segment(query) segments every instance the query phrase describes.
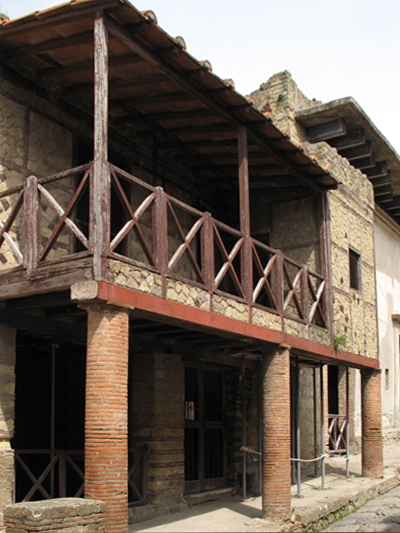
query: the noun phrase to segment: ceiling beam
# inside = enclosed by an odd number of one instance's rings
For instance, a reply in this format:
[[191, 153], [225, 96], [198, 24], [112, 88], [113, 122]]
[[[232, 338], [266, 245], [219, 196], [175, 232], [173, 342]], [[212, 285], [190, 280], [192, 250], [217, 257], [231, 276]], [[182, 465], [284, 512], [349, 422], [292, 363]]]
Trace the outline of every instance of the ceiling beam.
[[4, 58], [14, 58], [26, 55], [34, 55], [45, 52], [53, 51], [61, 48], [66, 49], [64, 48], [72, 47], [84, 44], [89, 44], [93, 42], [93, 31], [89, 31], [73, 36], [65, 37], [48, 41], [34, 45], [30, 45], [3, 51]]
[[[254, 130], [252, 126], [237, 117], [223, 104], [209, 97], [202, 88], [190, 80], [183, 74], [178, 71], [155, 52], [110, 17], [106, 15], [107, 24], [110, 33], [120, 40], [124, 45], [160, 70], [186, 91], [237, 128], [242, 126], [246, 128], [250, 137], [264, 150], [270, 153], [276, 162], [286, 168], [305, 186], [317, 192], [322, 192], [323, 188], [318, 183], [311, 180], [290, 162], [286, 160], [284, 156], [276, 151], [269, 143], [260, 138], [260, 132]], [[232, 90], [227, 87], [227, 91]]]
[[339, 150], [345, 149], [361, 145], [365, 143], [365, 133], [363, 129], [359, 128], [349, 132], [345, 135], [340, 137], [334, 138], [329, 140], [329, 144], [334, 147], [335, 147]]
[[365, 172], [366, 169], [370, 169], [376, 165], [376, 159], [374, 154], [370, 154], [369, 156], [366, 156], [357, 160], [353, 163], [351, 164], [357, 168]]
[[330, 139], [336, 137], [344, 135], [347, 133], [345, 120], [341, 118], [332, 121], [323, 123], [313, 126], [306, 128], [306, 134], [308, 141], [313, 143]]
[[378, 162], [373, 168], [369, 168], [365, 170], [365, 174], [367, 175], [369, 179], [374, 180], [375, 178], [388, 176], [388, 170], [387, 163], [385, 162]]
[[364, 144], [345, 149], [340, 149], [339, 151], [340, 155], [347, 158], [350, 162], [356, 161], [362, 158], [368, 156], [372, 154], [372, 146], [370, 141], [368, 141]]

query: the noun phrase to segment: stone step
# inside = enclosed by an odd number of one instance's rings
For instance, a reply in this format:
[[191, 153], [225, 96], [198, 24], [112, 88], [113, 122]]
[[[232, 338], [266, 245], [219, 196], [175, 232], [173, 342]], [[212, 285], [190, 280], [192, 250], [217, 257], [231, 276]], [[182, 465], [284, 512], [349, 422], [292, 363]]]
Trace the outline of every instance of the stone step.
[[220, 499], [229, 497], [235, 495], [238, 489], [232, 488], [223, 488], [192, 494], [186, 494], [184, 498], [186, 504], [190, 507], [206, 502]]

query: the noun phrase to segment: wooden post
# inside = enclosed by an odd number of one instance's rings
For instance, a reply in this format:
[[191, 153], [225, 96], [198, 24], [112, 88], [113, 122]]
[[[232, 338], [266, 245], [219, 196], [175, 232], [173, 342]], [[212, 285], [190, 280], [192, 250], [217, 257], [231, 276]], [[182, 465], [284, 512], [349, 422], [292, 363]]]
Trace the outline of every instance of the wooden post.
[[240, 230], [244, 238], [244, 242], [241, 257], [241, 278], [246, 300], [251, 306], [252, 302], [252, 254], [250, 234], [250, 209], [249, 186], [248, 154], [247, 137], [247, 130], [243, 127], [238, 128], [238, 146], [239, 180], [239, 194], [240, 216]]
[[110, 175], [108, 161], [108, 37], [104, 14], [100, 11], [96, 13], [94, 24], [94, 165], [90, 190], [90, 223], [91, 227], [90, 236], [91, 248], [93, 252], [94, 272], [95, 280], [106, 279], [106, 260], [109, 248], [110, 232], [110, 213], [111, 205], [110, 182]]
[[333, 338], [333, 304], [332, 283], [331, 268], [330, 239], [329, 203], [328, 202], [328, 193], [326, 192], [321, 194], [320, 209], [320, 238], [321, 260], [321, 268], [322, 274], [326, 281], [323, 298], [324, 306], [324, 310], [327, 322], [327, 326], [330, 332], [332, 342]]
[[33, 176], [29, 176], [26, 180], [25, 185], [23, 211], [23, 244], [24, 248], [23, 253], [23, 264], [26, 269], [28, 279], [33, 269], [37, 266], [38, 254], [39, 228], [39, 209], [37, 183], [37, 178]]
[[165, 193], [162, 187], [156, 187], [156, 197], [154, 205], [153, 224], [153, 246], [157, 268], [162, 278], [162, 286], [163, 296], [166, 296], [166, 274], [168, 266], [168, 217]]
[[307, 322], [308, 325], [310, 306], [309, 298], [308, 277], [308, 270], [306, 264], [302, 268], [302, 272], [300, 281], [301, 293], [301, 305], [303, 317]]
[[207, 290], [212, 294], [214, 290], [215, 267], [214, 262], [214, 249], [212, 215], [207, 212], [204, 215], [204, 221], [201, 236], [201, 254], [202, 252], [201, 262], [202, 272]]

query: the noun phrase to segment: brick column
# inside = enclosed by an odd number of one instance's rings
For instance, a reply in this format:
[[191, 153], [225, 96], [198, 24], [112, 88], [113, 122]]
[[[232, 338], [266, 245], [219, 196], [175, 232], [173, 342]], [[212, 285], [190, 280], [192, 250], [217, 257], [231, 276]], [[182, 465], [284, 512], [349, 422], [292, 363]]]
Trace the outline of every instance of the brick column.
[[383, 477], [383, 452], [382, 429], [381, 390], [381, 374], [380, 370], [362, 370], [361, 375], [361, 385], [362, 433], [362, 476], [377, 478]]
[[88, 328], [85, 427], [85, 498], [99, 500], [106, 502], [106, 513], [107, 533], [128, 532], [128, 404], [127, 400], [128, 384], [128, 352], [129, 318], [127, 310], [104, 305], [91, 304], [86, 306], [88, 313]]
[[262, 417], [263, 421], [262, 434], [262, 518], [289, 519], [291, 515], [291, 468], [290, 455], [291, 451], [290, 440], [290, 352], [289, 348], [281, 346], [271, 351], [263, 354], [262, 365], [262, 391], [263, 395], [262, 404]]
[[14, 434], [14, 416], [15, 366], [16, 330], [4, 325], [0, 325], [0, 379], [1, 383], [0, 392], [0, 496], [0, 530], [3, 526], [3, 509], [8, 505], [12, 504], [13, 499], [14, 479], [14, 451], [11, 447], [10, 440]]

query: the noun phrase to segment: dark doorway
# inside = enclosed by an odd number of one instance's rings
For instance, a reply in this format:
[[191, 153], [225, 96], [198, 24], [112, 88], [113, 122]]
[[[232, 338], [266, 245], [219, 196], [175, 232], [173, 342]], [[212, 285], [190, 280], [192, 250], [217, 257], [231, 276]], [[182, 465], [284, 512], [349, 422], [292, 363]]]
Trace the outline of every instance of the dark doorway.
[[186, 492], [193, 492], [211, 490], [226, 485], [225, 402], [225, 382], [223, 370], [210, 367], [188, 366], [185, 369], [185, 395], [186, 409], [185, 432], [185, 470]]
[[[15, 495], [16, 502], [27, 500], [42, 500], [49, 496], [54, 497], [65, 496], [75, 496], [83, 482], [77, 470], [83, 471], [84, 427], [85, 355], [85, 347], [64, 343], [55, 344], [50, 340], [20, 333], [17, 337], [16, 367], [15, 435], [12, 441], [12, 446], [16, 452]], [[34, 484], [30, 473], [38, 480], [43, 477], [39, 487], [32, 492]], [[54, 467], [47, 469], [53, 460]]]
[[338, 366], [334, 365], [328, 365], [328, 406], [329, 414], [335, 415], [339, 414], [339, 400], [338, 387], [339, 383]]

